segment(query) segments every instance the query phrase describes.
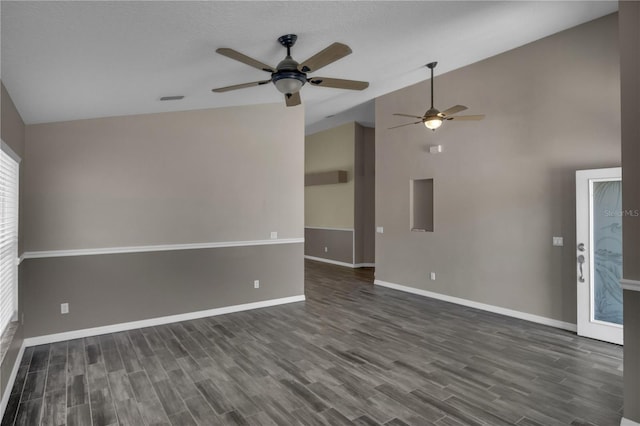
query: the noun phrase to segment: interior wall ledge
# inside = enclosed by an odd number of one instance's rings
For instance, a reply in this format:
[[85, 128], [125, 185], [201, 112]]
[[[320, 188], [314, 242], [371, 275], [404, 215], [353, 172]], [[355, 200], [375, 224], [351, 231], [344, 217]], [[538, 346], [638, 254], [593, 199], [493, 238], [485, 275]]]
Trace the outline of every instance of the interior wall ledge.
[[354, 232], [354, 228], [350, 228], [330, 227], [310, 226], [306, 226], [303, 228], [307, 229], [320, 230], [342, 231], [349, 232]]
[[621, 285], [624, 290], [639, 291], [640, 291], [640, 280], [637, 280], [627, 279], [624, 278], [620, 280]]
[[25, 252], [20, 256], [19, 263], [25, 259], [32, 259], [56, 257], [82, 256], [91, 255], [130, 253], [184, 250], [236, 247], [287, 244], [304, 243], [304, 238], [284, 238], [278, 239], [241, 241], [209, 242], [201, 243], [160, 245], [138, 246], [114, 247], [103, 248], [81, 249], [38, 251], [31, 251]]

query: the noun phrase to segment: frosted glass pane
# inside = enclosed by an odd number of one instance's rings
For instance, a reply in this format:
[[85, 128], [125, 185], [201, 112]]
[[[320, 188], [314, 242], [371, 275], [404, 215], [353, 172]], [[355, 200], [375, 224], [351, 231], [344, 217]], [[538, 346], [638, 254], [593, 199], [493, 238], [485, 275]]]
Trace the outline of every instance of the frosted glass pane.
[[622, 272], [622, 196], [620, 181], [611, 181], [607, 182], [593, 182], [593, 243], [594, 262], [593, 315], [595, 320], [618, 324], [623, 324], [623, 307], [622, 303], [623, 293], [620, 283]]

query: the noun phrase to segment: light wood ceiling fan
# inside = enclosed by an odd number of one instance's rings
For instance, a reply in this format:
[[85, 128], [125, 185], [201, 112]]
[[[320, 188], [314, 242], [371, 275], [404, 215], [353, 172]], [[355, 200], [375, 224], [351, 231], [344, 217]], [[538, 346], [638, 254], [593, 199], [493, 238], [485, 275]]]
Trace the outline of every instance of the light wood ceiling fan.
[[395, 113], [392, 115], [420, 119], [417, 121], [388, 128], [393, 129], [410, 125], [422, 123], [428, 128], [434, 131], [441, 126], [444, 121], [457, 120], [457, 121], [476, 120], [480, 120], [484, 119], [485, 115], [477, 115], [455, 116], [452, 115], [468, 109], [466, 106], [460, 105], [456, 105], [441, 112], [438, 109], [434, 108], [434, 70], [438, 62], [432, 62], [426, 65], [431, 71], [431, 108], [421, 116], [413, 115], [409, 114]]
[[291, 56], [291, 48], [297, 40], [297, 36], [293, 34], [287, 34], [278, 38], [279, 43], [287, 49], [286, 57], [275, 67], [270, 66], [230, 48], [220, 48], [215, 51], [222, 55], [266, 72], [272, 73], [270, 79], [211, 89], [217, 93], [273, 83], [280, 92], [284, 94], [287, 107], [294, 106], [301, 104], [300, 90], [307, 82], [314, 86], [354, 90], [363, 90], [369, 86], [369, 82], [322, 77], [308, 77], [307, 73], [313, 72], [350, 54], [352, 50], [347, 45], [336, 42], [301, 63], [294, 60]]

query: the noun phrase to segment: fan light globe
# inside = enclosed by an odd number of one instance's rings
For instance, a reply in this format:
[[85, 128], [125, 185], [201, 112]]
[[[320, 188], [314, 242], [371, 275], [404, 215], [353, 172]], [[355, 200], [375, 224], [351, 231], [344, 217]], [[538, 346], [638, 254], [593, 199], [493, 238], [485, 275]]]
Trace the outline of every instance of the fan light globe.
[[292, 94], [297, 92], [303, 87], [303, 82], [297, 79], [293, 78], [282, 78], [273, 82], [276, 86], [277, 90], [284, 94]]
[[436, 116], [437, 117], [431, 117], [424, 121], [424, 125], [428, 128], [432, 130], [434, 130], [438, 128], [442, 125], [442, 121], [443, 122], [441, 118]]

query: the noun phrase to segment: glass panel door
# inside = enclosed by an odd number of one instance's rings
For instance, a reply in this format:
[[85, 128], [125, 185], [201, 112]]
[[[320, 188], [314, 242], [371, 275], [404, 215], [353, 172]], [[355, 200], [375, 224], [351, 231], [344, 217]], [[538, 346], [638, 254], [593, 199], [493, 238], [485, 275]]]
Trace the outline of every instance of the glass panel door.
[[622, 298], [623, 294], [620, 282], [622, 275], [622, 187], [620, 179], [611, 181], [592, 181], [592, 192], [593, 236], [592, 255], [594, 271], [593, 275], [592, 314], [593, 320], [622, 325]]
[[620, 282], [622, 275], [622, 185], [620, 167], [606, 169], [584, 170], [576, 172], [576, 227], [577, 245], [576, 249], [578, 310], [577, 329], [579, 335], [619, 344], [623, 344], [622, 288]]

